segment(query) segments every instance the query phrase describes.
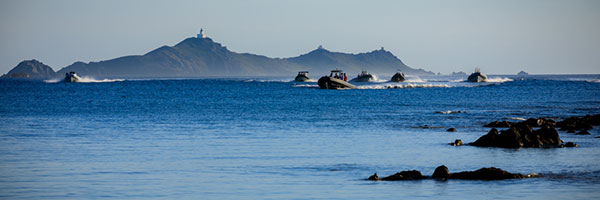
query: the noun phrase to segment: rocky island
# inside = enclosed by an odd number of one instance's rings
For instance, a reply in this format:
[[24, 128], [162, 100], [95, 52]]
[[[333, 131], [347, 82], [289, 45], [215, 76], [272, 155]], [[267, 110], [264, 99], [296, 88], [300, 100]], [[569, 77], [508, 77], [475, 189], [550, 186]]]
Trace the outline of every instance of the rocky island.
[[271, 58], [264, 56], [247, 53], [238, 53], [229, 50], [202, 33], [195, 37], [190, 37], [173, 46], [164, 46], [151, 51], [143, 55], [126, 56], [98, 62], [76, 62], [55, 72], [50, 67], [35, 60], [24, 61], [2, 77], [9, 78], [43, 79], [60, 78], [66, 72], [75, 71], [81, 76], [100, 78], [144, 78], [187, 77], [229, 77], [252, 76], [293, 76], [299, 71], [309, 71], [313, 74], [325, 74], [334, 68], [340, 68], [350, 73], [354, 73], [366, 68], [374, 73], [393, 74], [397, 69], [412, 75], [433, 75], [434, 73], [419, 69], [415, 69], [408, 66], [390, 52], [383, 49], [375, 50], [370, 52], [354, 54], [335, 52], [329, 51], [321, 46], [310, 52], [296, 57], [286, 58]]

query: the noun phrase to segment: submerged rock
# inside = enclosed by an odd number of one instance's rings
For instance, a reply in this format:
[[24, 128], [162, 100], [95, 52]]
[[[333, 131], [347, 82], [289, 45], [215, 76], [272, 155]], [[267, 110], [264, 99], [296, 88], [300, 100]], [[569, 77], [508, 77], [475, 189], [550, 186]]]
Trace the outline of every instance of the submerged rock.
[[590, 135], [590, 133], [586, 130], [581, 130], [581, 131], [576, 133], [576, 135]]
[[463, 144], [462, 140], [458, 139], [457, 138], [454, 142], [450, 143], [449, 144], [453, 146], [462, 146]]
[[568, 148], [573, 147], [578, 147], [579, 145], [575, 143], [571, 142], [567, 142], [567, 143], [559, 145], [557, 146], [560, 147], [570, 147]]
[[492, 167], [488, 168], [482, 168], [475, 171], [467, 171], [450, 174], [448, 178], [451, 179], [456, 179], [477, 180], [501, 180], [508, 179], [525, 178], [526, 176], [516, 173], [511, 173], [498, 168]]
[[456, 132], [456, 129], [454, 128], [450, 128], [445, 131], [449, 132]]
[[431, 178], [441, 180], [453, 179], [476, 180], [502, 180], [507, 179], [528, 178], [537, 177], [537, 174], [524, 175], [517, 173], [511, 173], [503, 170], [499, 168], [492, 167], [488, 168], [482, 168], [475, 171], [466, 171], [455, 173], [450, 173], [449, 169], [445, 165], [441, 165], [436, 168], [433, 173], [431, 177], [423, 176], [418, 170], [403, 171], [384, 178], [380, 179], [376, 173], [368, 178], [367, 180], [376, 181], [391, 181], [414, 180], [418, 180]]
[[398, 173], [391, 175], [387, 177], [382, 178], [381, 180], [388, 181], [410, 180], [418, 180], [427, 178], [423, 176], [420, 171], [415, 170], [411, 170], [409, 171], [402, 171]]
[[377, 181], [382, 180], [378, 177], [377, 173], [375, 173], [366, 180]]
[[558, 127], [562, 130], [571, 131], [569, 132], [574, 132], [578, 130], [588, 130], [593, 129], [594, 124], [595, 125], [600, 125], [600, 114], [595, 114], [597, 115], [588, 115], [581, 117], [571, 117], [566, 119], [562, 121], [557, 122], [556, 125]]

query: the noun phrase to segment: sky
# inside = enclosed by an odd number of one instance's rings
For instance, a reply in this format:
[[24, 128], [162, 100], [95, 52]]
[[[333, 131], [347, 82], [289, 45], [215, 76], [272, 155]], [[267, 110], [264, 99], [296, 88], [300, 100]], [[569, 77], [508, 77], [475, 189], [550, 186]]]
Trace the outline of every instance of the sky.
[[36, 59], [58, 70], [77, 61], [90, 62], [110, 59], [128, 55], [141, 55], [164, 45], [172, 46], [189, 37], [194, 37], [202, 27], [208, 36], [233, 51], [241, 53], [250, 53], [280, 58], [297, 56], [312, 51], [320, 45], [331, 51], [351, 53], [369, 52], [383, 47], [395, 55], [409, 66], [446, 74], [458, 71], [471, 72], [476, 67], [489, 74], [514, 74], [522, 70], [536, 74], [580, 74], [589, 73], [600, 74], [600, 0], [450, 0], [388, 1], [314, 0], [199, 1], [195, 0], [165, 1], [141, 0], [0, 0], [0, 74], [4, 74], [24, 60]]

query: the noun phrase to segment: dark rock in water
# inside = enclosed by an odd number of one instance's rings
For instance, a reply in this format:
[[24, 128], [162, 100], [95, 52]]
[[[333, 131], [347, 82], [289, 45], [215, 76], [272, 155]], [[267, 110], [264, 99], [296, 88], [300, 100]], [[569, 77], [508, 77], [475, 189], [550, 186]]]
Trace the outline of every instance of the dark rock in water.
[[519, 123], [524, 123], [532, 127], [540, 127], [545, 125], [549, 125], [554, 126], [555, 124], [556, 123], [552, 120], [543, 118], [530, 118], [525, 121]]
[[381, 178], [380, 180], [377, 174], [378, 173], [375, 173], [366, 180], [377, 181], [381, 180]]
[[595, 138], [600, 138], [600, 136], [596, 136]]
[[587, 115], [583, 117], [571, 117], [566, 119], [562, 121], [557, 122], [556, 125], [562, 130], [566, 130], [570, 132], [574, 132], [577, 130], [588, 130], [593, 129], [594, 124], [595, 125], [600, 125], [600, 114], [596, 114], [598, 115]]
[[456, 179], [477, 180], [500, 180], [509, 179], [522, 178], [526, 177], [521, 174], [514, 174], [495, 167], [492, 167], [488, 168], [482, 168], [478, 170], [474, 171], [467, 171], [450, 174], [449, 179]]
[[494, 128], [492, 128], [487, 134], [482, 136], [474, 142], [470, 144], [476, 146], [487, 147], [494, 146], [496, 142], [496, 139], [498, 135], [498, 131]]
[[381, 180], [389, 181], [408, 180], [418, 180], [427, 178], [423, 176], [420, 171], [415, 170], [411, 170], [409, 171], [402, 171], [398, 173], [391, 175], [387, 177], [382, 178]]
[[568, 142], [563, 146], [568, 147], [578, 147], [579, 145], [572, 142]]
[[[450, 173], [449, 169], [446, 166], [442, 165], [437, 167], [431, 177], [431, 178], [440, 180], [453, 179], [478, 180], [501, 180], [508, 179], [525, 178], [540, 177], [536, 174], [523, 175], [516, 173], [511, 173], [498, 168], [493, 167], [487, 168], [482, 168], [475, 171], [466, 171], [455, 173]], [[403, 171], [387, 177], [380, 179], [376, 173], [368, 178], [367, 180], [376, 181], [390, 181], [413, 180], [418, 180], [430, 178], [421, 175], [420, 171], [412, 170], [410, 171]]]
[[456, 132], [456, 129], [454, 128], [450, 128], [445, 131], [449, 132]]
[[485, 127], [509, 127], [513, 124], [512, 122], [504, 121], [495, 121], [493, 122], [492, 122], [486, 125], [483, 126]]
[[458, 139], [457, 139], [452, 143], [450, 143], [450, 145], [455, 146], [462, 146], [463, 144], [462, 140]]
[[530, 126], [524, 123], [518, 123], [506, 130], [504, 130], [499, 134], [495, 128], [492, 128], [489, 133], [481, 137], [470, 145], [485, 147], [497, 147], [508, 148], [531, 147], [540, 147], [544, 145], [557, 145], [563, 143], [554, 127], [547, 125], [545, 125], [540, 129], [533, 131]]
[[539, 136], [539, 140], [541, 141], [542, 145], [557, 145], [562, 143], [563, 142], [560, 138], [558, 133], [555, 128], [549, 126], [545, 126], [535, 131], [534, 132], [535, 135]]
[[435, 169], [433, 175], [432, 173], [432, 178], [437, 179], [447, 179], [450, 175], [449, 169], [444, 165], [440, 165], [442, 166], [439, 166]]
[[582, 130], [579, 132], [575, 134], [577, 135], [590, 135], [590, 133], [586, 130]]

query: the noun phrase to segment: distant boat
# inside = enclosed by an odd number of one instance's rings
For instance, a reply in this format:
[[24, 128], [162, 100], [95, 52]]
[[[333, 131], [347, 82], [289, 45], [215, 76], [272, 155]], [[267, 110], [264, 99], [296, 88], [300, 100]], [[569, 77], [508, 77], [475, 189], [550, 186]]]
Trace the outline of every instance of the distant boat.
[[308, 73], [310, 72], [306, 71], [300, 71], [296, 77], [295, 76], [295, 81], [300, 82], [305, 82], [310, 80], [310, 76], [309, 78]]
[[479, 68], [476, 68], [474, 73], [471, 74], [467, 79], [468, 82], [486, 82], [488, 77], [485, 74], [481, 73]]
[[357, 77], [351, 80], [353, 82], [371, 82], [375, 80], [374, 76], [370, 74], [365, 70], [363, 70]]
[[64, 82], [80, 82], [81, 80], [81, 78], [74, 72], [69, 72], [65, 74]]
[[391, 82], [401, 82], [405, 81], [405, 75], [401, 72], [400, 71], [396, 72], [393, 76], [392, 75]]
[[348, 76], [344, 76], [346, 75], [341, 70], [335, 69], [337, 70], [331, 70], [331, 72], [329, 76], [324, 76], [322, 77], [318, 80], [318, 84], [321, 89], [352, 89], [357, 87], [343, 80]]

